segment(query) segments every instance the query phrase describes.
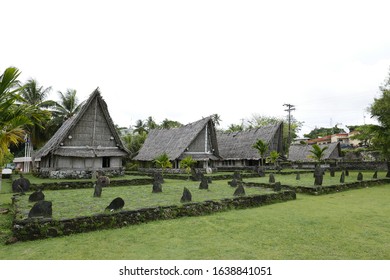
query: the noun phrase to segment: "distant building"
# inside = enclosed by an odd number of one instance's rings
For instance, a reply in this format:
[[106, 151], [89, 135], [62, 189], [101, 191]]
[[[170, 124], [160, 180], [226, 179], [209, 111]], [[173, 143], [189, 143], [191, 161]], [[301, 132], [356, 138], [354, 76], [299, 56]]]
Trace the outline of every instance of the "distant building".
[[[313, 148], [312, 145], [291, 145], [289, 151], [288, 156], [288, 160], [294, 162], [312, 162], [315, 160], [311, 158], [312, 153], [310, 152]], [[329, 147], [325, 150], [323, 160], [337, 160], [341, 158], [341, 149], [340, 144], [341, 143], [337, 142], [335, 143], [323, 144], [319, 144], [320, 148]]]
[[257, 166], [259, 165], [260, 155], [257, 149], [253, 148], [253, 146], [259, 139], [268, 144], [268, 150], [265, 156], [266, 158], [272, 150], [278, 151], [283, 156], [283, 122], [280, 122], [275, 125], [271, 125], [245, 131], [226, 133], [218, 133], [217, 136], [219, 149], [222, 160], [218, 162], [218, 166], [225, 167], [234, 166], [234, 167]]
[[220, 159], [215, 127], [211, 117], [207, 117], [200, 120], [177, 128], [163, 129], [153, 129], [150, 131], [146, 140], [135, 159], [141, 164], [141, 167], [151, 167], [154, 159], [163, 154], [166, 153], [173, 164], [173, 168], [179, 168], [179, 164], [182, 159], [188, 156], [190, 156], [198, 162], [197, 168], [203, 168], [214, 167], [215, 162]]

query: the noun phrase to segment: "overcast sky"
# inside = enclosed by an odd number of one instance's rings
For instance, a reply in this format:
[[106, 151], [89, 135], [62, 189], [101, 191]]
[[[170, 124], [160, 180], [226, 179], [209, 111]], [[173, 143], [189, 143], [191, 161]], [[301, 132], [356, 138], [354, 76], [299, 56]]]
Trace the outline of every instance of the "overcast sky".
[[33, 77], [44, 87], [52, 86], [51, 99], [58, 99], [57, 92], [72, 88], [77, 90], [81, 102], [99, 86], [115, 124], [128, 127], [138, 120], [153, 116], [158, 123], [166, 118], [176, 120], [185, 124], [215, 113], [221, 116], [223, 128], [256, 114], [280, 117], [286, 116], [284, 104], [295, 105], [294, 118], [305, 123], [301, 135], [319, 127], [354, 125], [372, 122], [366, 109], [380, 93], [378, 88], [389, 74], [390, 60], [389, 13], [390, 1], [299, 1], [244, 1], [215, 1], [211, 0], [177, 1], [88, 1], [36, 1], [0, 0], [0, 72], [12, 65], [22, 70], [21, 82]]

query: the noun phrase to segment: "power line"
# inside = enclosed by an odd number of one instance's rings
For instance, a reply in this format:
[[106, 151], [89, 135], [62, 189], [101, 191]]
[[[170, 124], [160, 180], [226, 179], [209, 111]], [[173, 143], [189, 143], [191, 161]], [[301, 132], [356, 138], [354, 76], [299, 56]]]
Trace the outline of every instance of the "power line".
[[294, 111], [295, 110], [295, 106], [291, 104], [286, 104], [282, 105], [287, 107], [288, 108], [284, 110], [288, 112], [288, 144], [292, 143], [291, 142], [291, 111]]

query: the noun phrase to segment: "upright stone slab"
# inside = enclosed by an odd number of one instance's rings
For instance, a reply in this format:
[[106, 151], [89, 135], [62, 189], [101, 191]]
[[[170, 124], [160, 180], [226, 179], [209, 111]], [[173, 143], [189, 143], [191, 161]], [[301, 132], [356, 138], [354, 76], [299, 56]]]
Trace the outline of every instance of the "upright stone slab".
[[181, 200], [181, 203], [191, 202], [192, 200], [192, 195], [188, 188], [184, 187], [182, 196], [180, 202]]
[[203, 174], [201, 170], [193, 168], [191, 168], [191, 180], [196, 181], [200, 181], [202, 177]]
[[343, 170], [340, 177], [340, 183], [345, 183], [345, 173]]
[[152, 193], [161, 193], [162, 191], [162, 184], [160, 182], [156, 181], [153, 182]]
[[347, 169], [345, 169], [345, 176], [347, 176], [348, 178], [349, 174], [349, 170]]
[[228, 184], [232, 187], [237, 187], [238, 186], [240, 181], [239, 181], [235, 178], [234, 177], [232, 181], [228, 181]]
[[233, 179], [236, 179], [238, 181], [242, 181], [242, 177], [240, 172], [236, 171], [235, 171], [233, 175]]
[[315, 176], [315, 178], [314, 185], [318, 186], [322, 186], [323, 180], [323, 176], [321, 175], [317, 175], [319, 176]]
[[33, 192], [29, 197], [29, 202], [37, 202], [45, 199], [45, 195], [43, 193], [41, 189], [40, 190]]
[[106, 208], [106, 210], [112, 211], [119, 210], [123, 208], [125, 203], [123, 199], [120, 197], [118, 197], [114, 199]]
[[316, 166], [314, 172], [314, 179], [315, 177], [314, 185], [321, 186], [322, 186], [323, 180], [323, 176], [324, 172], [322, 168], [321, 168], [319, 164], [317, 165]]
[[48, 201], [43, 201], [43, 200], [35, 203], [33, 207], [31, 209], [29, 213], [28, 218], [51, 218], [52, 216], [52, 202]]
[[153, 173], [153, 178], [154, 182], [159, 182], [161, 184], [165, 183], [164, 182], [164, 180], [161, 172], [157, 172], [157, 171]]
[[269, 183], [275, 183], [275, 177], [273, 173], [269, 174]]
[[260, 177], [265, 177], [265, 172], [263, 167], [261, 166], [257, 166], [256, 168], [256, 172], [259, 176]]
[[300, 180], [301, 179], [299, 171], [296, 175], [296, 180]]
[[274, 191], [278, 192], [281, 191], [282, 188], [281, 183], [282, 182], [276, 182], [274, 186]]
[[199, 187], [199, 189], [208, 189], [209, 185], [208, 187], [208, 179], [204, 176], [202, 176], [201, 181]]
[[335, 170], [332, 166], [330, 169], [330, 175], [331, 177], [335, 177]]
[[19, 192], [23, 193], [29, 191], [30, 187], [30, 181], [22, 176], [22, 175], [19, 176], [21, 177], [17, 179], [12, 182], [12, 188], [13, 192]]
[[240, 183], [238, 187], [236, 188], [234, 194], [232, 195], [237, 196], [244, 196], [246, 195], [245, 190], [242, 184]]
[[359, 172], [357, 176], [357, 180], [359, 181], [363, 181], [363, 176], [362, 172]]
[[373, 173], [373, 179], [377, 179], [378, 175], [378, 173], [377, 175], [378, 171], [375, 171], [374, 175]]

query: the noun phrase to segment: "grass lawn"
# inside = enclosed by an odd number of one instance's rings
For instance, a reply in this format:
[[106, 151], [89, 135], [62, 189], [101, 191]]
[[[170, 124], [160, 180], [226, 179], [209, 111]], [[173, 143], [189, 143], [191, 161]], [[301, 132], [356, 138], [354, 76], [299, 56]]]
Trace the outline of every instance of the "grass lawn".
[[[172, 180], [166, 179], [162, 187], [163, 193], [152, 193], [152, 185], [115, 187], [110, 187], [104, 188], [100, 198], [93, 197], [93, 189], [91, 184], [91, 189], [80, 189], [53, 191], [44, 191], [45, 199], [53, 203], [53, 218], [58, 219], [73, 218], [79, 216], [90, 216], [99, 213], [103, 213], [105, 209], [114, 198], [121, 197], [124, 199], [125, 203], [123, 210], [132, 210], [149, 207], [160, 206], [179, 205], [184, 186], [188, 188], [192, 194], [192, 202], [199, 202], [209, 200], [219, 200], [225, 198], [233, 198], [235, 188], [228, 186], [228, 180], [221, 180], [211, 183], [208, 190], [199, 190], [199, 182], [178, 180]], [[28, 197], [31, 192], [20, 198], [18, 204], [22, 214], [17, 216], [18, 219], [24, 219], [28, 217], [29, 211], [34, 204], [28, 202]], [[268, 193], [273, 191], [260, 188], [246, 188], [246, 194], [251, 195]]]
[[[106, 230], [56, 238], [5, 245], [0, 244], [0, 259], [22, 259], [26, 260], [39, 259], [45, 260], [58, 259], [90, 259], [94, 260], [105, 259], [115, 260], [150, 259], [188, 260], [203, 259], [273, 259], [277, 260], [294, 259], [302, 260], [323, 259], [358, 259], [369, 260], [390, 259], [390, 184], [320, 196], [297, 194], [297, 200], [250, 209], [230, 211], [201, 217], [187, 217], [174, 220], [158, 221], [112, 230]], [[9, 221], [9, 215], [0, 215], [1, 230]]]
[[[276, 182], [280, 181], [282, 185], [287, 185], [295, 187], [302, 186], [311, 187], [309, 186], [314, 186], [314, 180], [313, 173], [304, 173], [300, 174], [300, 180], [296, 180], [296, 174], [288, 175], [283, 175], [275, 173], [274, 175]], [[340, 184], [340, 180], [341, 172], [335, 172], [335, 176], [333, 177], [330, 176], [330, 172], [326, 172], [324, 176], [322, 186], [336, 185]], [[244, 179], [245, 182], [266, 183], [270, 182], [268, 173], [265, 177], [247, 178]], [[357, 179], [358, 171], [350, 171], [348, 176], [345, 177], [345, 183], [350, 183], [359, 181]], [[374, 172], [370, 171], [362, 171], [364, 181], [365, 180], [371, 180]], [[378, 179], [386, 177], [386, 171], [381, 171], [377, 173]]]

